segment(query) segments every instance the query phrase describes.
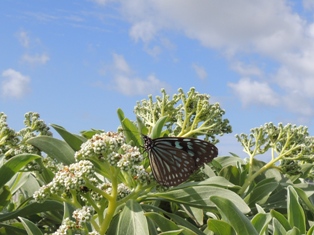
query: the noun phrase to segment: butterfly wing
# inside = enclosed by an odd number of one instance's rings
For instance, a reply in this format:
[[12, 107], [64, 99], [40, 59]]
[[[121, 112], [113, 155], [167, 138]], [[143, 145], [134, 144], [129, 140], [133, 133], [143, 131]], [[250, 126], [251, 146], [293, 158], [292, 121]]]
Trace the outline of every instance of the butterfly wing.
[[153, 174], [158, 183], [167, 186], [175, 186], [187, 180], [191, 174], [205, 163], [210, 162], [213, 158], [217, 156], [218, 152], [217, 148], [210, 143], [202, 140], [191, 138], [167, 137], [152, 139], [147, 136], [143, 135], [145, 146], [144, 146], [148, 153]]

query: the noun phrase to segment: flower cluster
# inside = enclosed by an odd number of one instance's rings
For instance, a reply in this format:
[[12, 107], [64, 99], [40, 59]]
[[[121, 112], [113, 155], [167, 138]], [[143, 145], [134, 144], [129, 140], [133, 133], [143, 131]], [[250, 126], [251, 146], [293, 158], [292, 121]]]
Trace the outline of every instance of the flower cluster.
[[284, 126], [281, 122], [276, 126], [272, 123], [266, 123], [266, 124], [258, 128], [251, 129], [251, 133], [248, 135], [244, 134], [236, 135], [236, 137], [241, 144], [244, 148], [244, 151], [251, 155], [262, 154], [266, 152], [271, 148], [278, 155], [280, 155], [286, 159], [292, 160], [296, 160], [301, 158], [305, 156], [311, 157], [313, 154], [314, 142], [312, 138], [309, 138], [308, 128], [304, 126], [299, 126], [288, 124]]
[[[67, 235], [69, 231], [76, 234], [86, 234], [85, 232], [85, 228], [83, 225], [91, 220], [93, 213], [93, 208], [85, 206], [81, 207], [83, 208], [78, 209], [73, 212], [72, 217], [76, 220], [74, 221], [69, 218], [65, 218], [60, 226], [57, 231], [52, 234], [54, 235]], [[99, 233], [95, 231], [91, 232], [89, 232], [88, 235], [99, 235]]]
[[[117, 188], [118, 194], [118, 195], [117, 199], [119, 200], [125, 197], [131, 193], [131, 191], [128, 187], [121, 183], [122, 184], [119, 184]], [[105, 192], [108, 194], [111, 194], [112, 192], [112, 188], [111, 184], [107, 184], [102, 187], [105, 188]]]
[[218, 142], [214, 135], [222, 135], [225, 133], [231, 133], [232, 130], [228, 120], [222, 118], [225, 113], [218, 103], [214, 104], [209, 103], [210, 96], [206, 94], [200, 94], [194, 90], [196, 88], [191, 88], [187, 95], [179, 88], [178, 93], [173, 95], [172, 100], [166, 93], [164, 89], [162, 91], [162, 97], [156, 96], [156, 102], [153, 102], [152, 96], [149, 96], [149, 99], [138, 102], [134, 109], [135, 114], [142, 119], [147, 126], [150, 132], [155, 125], [159, 118], [167, 116], [167, 123], [165, 124], [170, 136], [195, 137], [204, 135], [206, 140], [211, 139], [212, 144]]
[[141, 164], [143, 160], [143, 156], [140, 152], [138, 147], [132, 146], [126, 143], [123, 133], [106, 132], [104, 133], [96, 134], [90, 139], [84, 143], [82, 145], [80, 150], [76, 152], [75, 157], [77, 161], [85, 159], [88, 159], [96, 161], [102, 161], [101, 165], [105, 165], [106, 162], [111, 166], [115, 167], [124, 172], [130, 173], [132, 178], [137, 180], [137, 182], [143, 184], [148, 182], [150, 178], [150, 174], [146, 172], [145, 168]]
[[20, 131], [16, 132], [12, 129], [9, 128], [6, 122], [7, 117], [4, 113], [0, 113], [0, 154], [5, 154], [8, 158], [22, 153], [31, 153], [40, 155], [40, 150], [33, 146], [26, 143], [27, 140], [38, 135], [46, 135], [50, 136], [53, 134], [49, 131], [49, 127], [45, 124], [43, 120], [39, 119], [39, 113], [29, 112], [25, 114], [24, 123], [26, 127]]
[[94, 167], [91, 161], [83, 160], [79, 162], [72, 164], [69, 166], [64, 166], [64, 168], [58, 172], [56, 174], [53, 180], [49, 184], [45, 185], [33, 194], [35, 200], [41, 202], [51, 195], [60, 195], [64, 198], [69, 198], [71, 191], [75, 192], [80, 191], [82, 187], [85, 187], [86, 180], [90, 183], [97, 184], [97, 181], [95, 175]]

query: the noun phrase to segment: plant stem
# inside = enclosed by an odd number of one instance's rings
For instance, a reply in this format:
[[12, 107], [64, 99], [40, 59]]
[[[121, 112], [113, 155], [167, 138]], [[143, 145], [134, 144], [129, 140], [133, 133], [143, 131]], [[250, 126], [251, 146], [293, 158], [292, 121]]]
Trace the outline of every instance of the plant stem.
[[111, 221], [113, 217], [117, 207], [118, 186], [117, 176], [119, 172], [118, 170], [117, 170], [113, 167], [111, 167], [111, 172], [113, 176], [112, 179], [112, 191], [109, 199], [108, 200], [108, 206], [105, 217], [102, 223], [101, 224], [99, 233], [101, 234], [99, 235], [105, 235], [106, 232], [109, 227]]

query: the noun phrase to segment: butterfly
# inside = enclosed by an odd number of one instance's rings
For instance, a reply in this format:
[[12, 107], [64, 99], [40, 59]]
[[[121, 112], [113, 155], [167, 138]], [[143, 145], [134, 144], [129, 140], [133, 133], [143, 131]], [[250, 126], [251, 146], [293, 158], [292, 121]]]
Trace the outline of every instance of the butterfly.
[[191, 174], [205, 164], [212, 161], [218, 154], [218, 150], [216, 146], [206, 141], [194, 138], [176, 137], [164, 137], [152, 139], [146, 135], [142, 135], [144, 142], [144, 149], [148, 152], [151, 168], [156, 181], [161, 185], [166, 186], [175, 186], [187, 180]]

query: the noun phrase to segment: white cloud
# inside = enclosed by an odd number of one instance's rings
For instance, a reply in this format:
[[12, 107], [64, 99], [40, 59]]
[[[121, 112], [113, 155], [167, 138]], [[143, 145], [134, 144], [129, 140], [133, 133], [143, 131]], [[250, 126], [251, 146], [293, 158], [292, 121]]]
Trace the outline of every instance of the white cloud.
[[115, 53], [113, 54], [114, 66], [115, 70], [119, 72], [119, 73], [123, 73], [130, 74], [132, 72], [128, 64], [122, 55], [116, 54]]
[[19, 72], [12, 69], [8, 69], [2, 72], [2, 74], [3, 80], [2, 78], [1, 87], [1, 92], [4, 97], [20, 98], [24, 96], [28, 91], [29, 93], [30, 87], [29, 89], [30, 78], [24, 75], [23, 75]]
[[[137, 95], [146, 95], [149, 93], [153, 94], [160, 91], [161, 88], [169, 88], [168, 84], [157, 79], [155, 75], [150, 75], [145, 79], [140, 78], [135, 76], [135, 72], [131, 69], [129, 65], [123, 56], [118, 54], [113, 54], [113, 65], [111, 70], [112, 76], [115, 78], [111, 82], [110, 88], [114, 89], [123, 94], [128, 96]], [[96, 86], [102, 87], [104, 85], [97, 83]]]
[[239, 73], [240, 75], [245, 76], [261, 76], [263, 72], [256, 66], [254, 65], [245, 64], [239, 61], [237, 61], [237, 62], [231, 65], [232, 69]]
[[149, 75], [147, 79], [135, 78], [133, 78], [121, 75], [117, 75], [114, 80], [114, 88], [121, 93], [125, 95], [131, 96], [134, 95], [145, 95], [154, 93], [158, 92], [162, 89], [160, 88], [165, 88], [169, 86], [165, 83], [159, 80], [153, 75]]
[[[227, 58], [231, 67], [243, 77], [259, 76], [260, 82], [242, 79], [230, 85], [239, 95], [244, 104], [261, 103], [272, 106], [280, 104], [291, 110], [285, 99], [297, 94], [302, 94], [301, 100], [308, 100], [304, 105], [304, 110], [310, 110], [314, 103], [313, 91], [314, 69], [314, 22], [305, 18], [296, 11], [291, 1], [285, 0], [270, 1], [266, 0], [223, 0], [217, 1], [199, 0], [196, 5], [195, 0], [187, 0], [183, 2], [179, 0], [142, 0], [126, 1], [118, 0], [121, 5], [121, 12], [131, 24], [130, 35], [133, 39], [142, 41], [146, 43], [157, 38], [166, 31], [170, 30], [181, 33], [190, 38], [198, 41], [205, 47], [221, 51]], [[303, 0], [303, 5], [306, 10], [314, 10], [314, 4], [312, 0]], [[240, 58], [248, 58], [258, 56], [256, 63], [244, 62]], [[280, 89], [282, 99], [278, 99], [278, 97], [272, 89], [273, 85]], [[303, 112], [293, 108], [296, 113], [298, 112], [302, 115], [311, 113], [311, 111]], [[281, 76], [284, 69], [285, 77]], [[249, 90], [254, 89], [255, 93]], [[297, 89], [298, 93], [293, 93]], [[258, 92], [257, 88], [262, 89]]]
[[274, 106], [278, 105], [280, 100], [278, 98], [275, 92], [271, 89], [267, 83], [263, 82], [251, 81], [251, 79], [247, 78], [243, 78], [237, 83], [229, 83], [228, 86], [232, 88], [235, 93], [240, 99], [244, 105], [244, 106], [255, 105], [255, 104], [260, 105]]
[[50, 59], [48, 55], [44, 53], [40, 55], [38, 54], [34, 55], [24, 54], [22, 57], [22, 61], [28, 63], [32, 65], [42, 64], [46, 64], [49, 60]]
[[113, 1], [111, 0], [89, 0], [91, 1], [96, 3], [96, 4], [104, 6], [105, 5], [109, 2]]
[[130, 35], [135, 41], [142, 40], [142, 41], [147, 43], [148, 42], [153, 38], [154, 38], [156, 32], [156, 28], [155, 27], [151, 22], [143, 21], [144, 22], [139, 22], [134, 24], [131, 28], [130, 31]]
[[314, 1], [312, 0], [303, 0], [302, 3], [303, 3], [303, 7], [307, 10], [314, 10]]
[[28, 48], [30, 43], [30, 40], [27, 32], [25, 31], [20, 31], [19, 33], [18, 31], [17, 37], [18, 35], [18, 39], [22, 46], [26, 48]]
[[195, 71], [197, 75], [200, 79], [204, 79], [207, 78], [207, 74], [206, 70], [202, 67], [195, 64], [193, 64], [192, 67]]

